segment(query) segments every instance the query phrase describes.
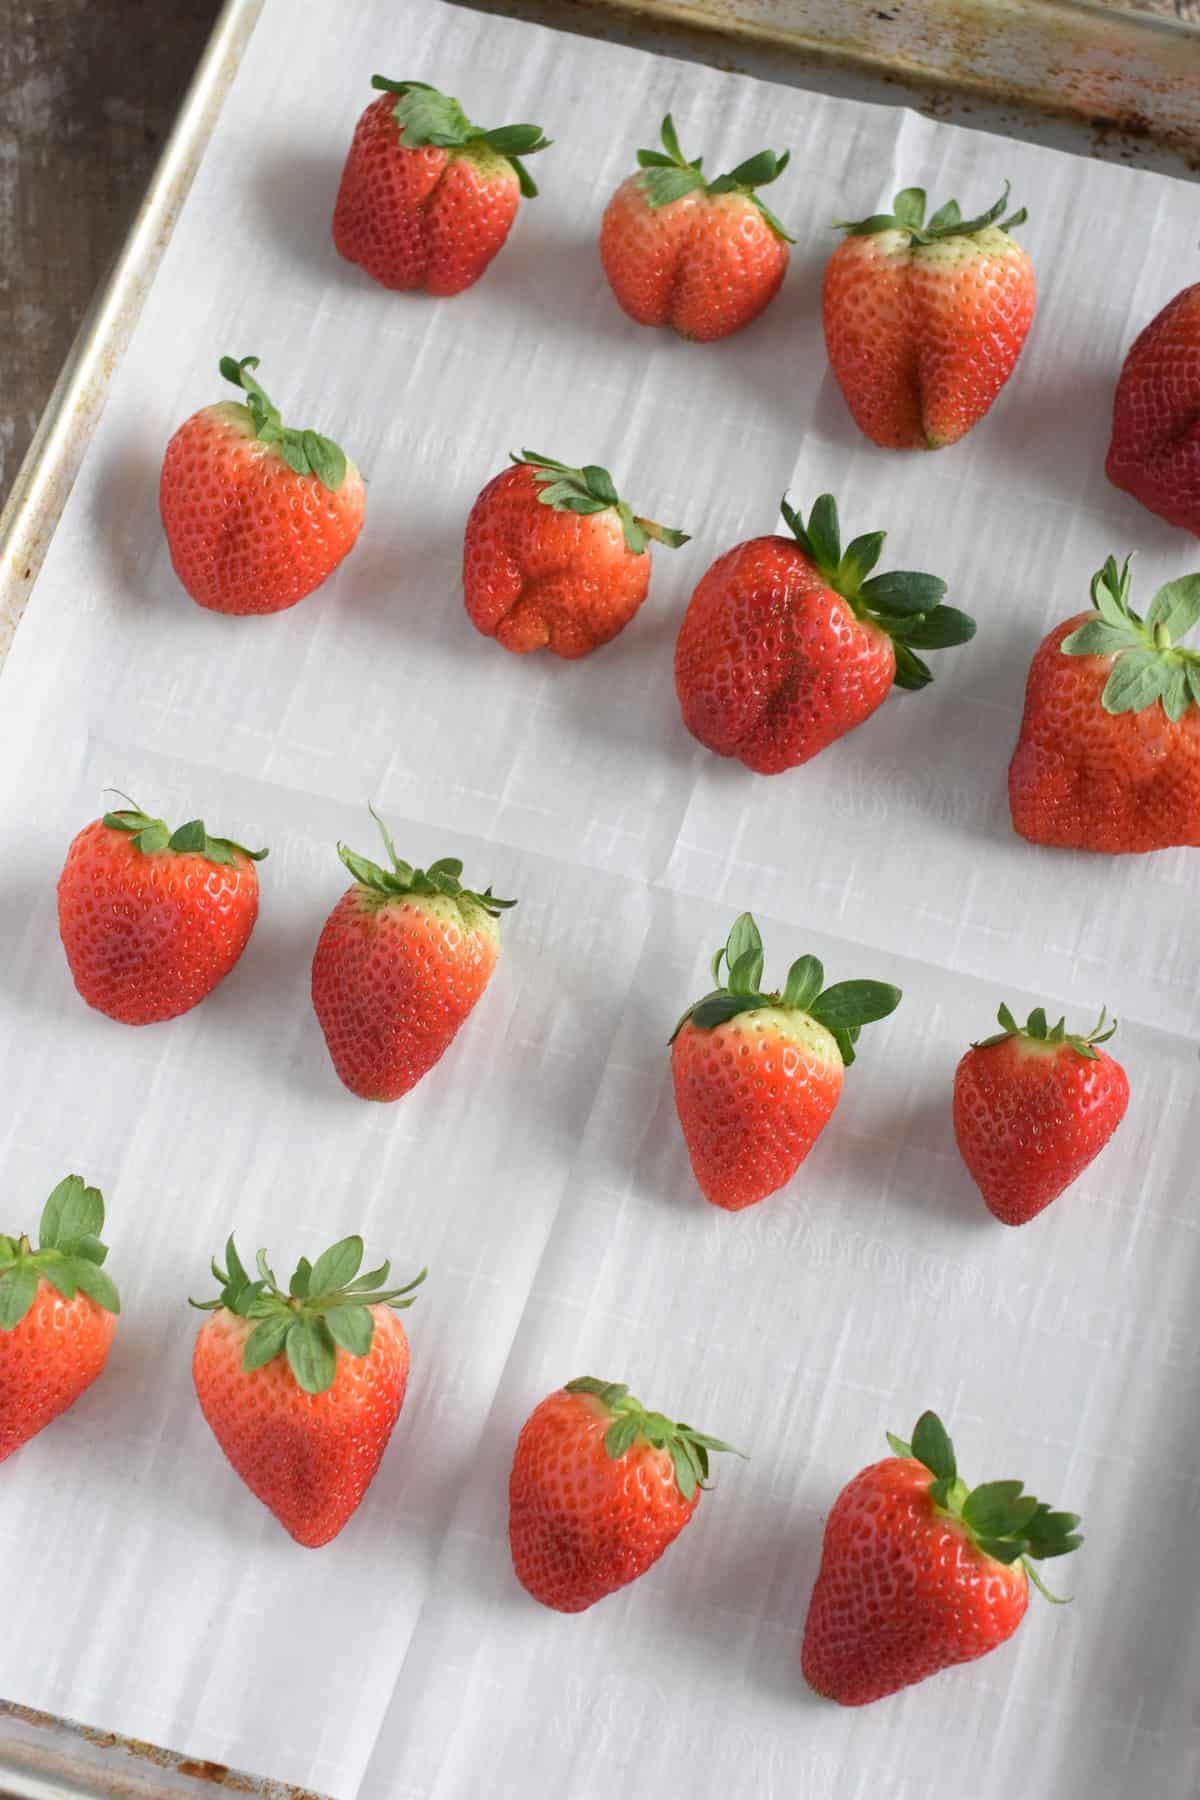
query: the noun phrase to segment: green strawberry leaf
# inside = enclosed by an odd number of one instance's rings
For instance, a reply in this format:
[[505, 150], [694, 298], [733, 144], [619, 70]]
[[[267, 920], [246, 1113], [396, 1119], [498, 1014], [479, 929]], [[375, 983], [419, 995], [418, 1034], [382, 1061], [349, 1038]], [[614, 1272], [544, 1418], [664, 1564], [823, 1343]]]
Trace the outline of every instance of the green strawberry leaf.
[[1200, 619], [1200, 575], [1189, 575], [1166, 583], [1153, 597], [1145, 619], [1146, 626], [1152, 633], [1161, 627], [1170, 642], [1176, 641], [1193, 628]]
[[850, 1029], [883, 1019], [896, 1009], [901, 999], [901, 991], [890, 984], [867, 980], [851, 980], [836, 984], [819, 995], [807, 1008], [811, 1015], [831, 1030]]
[[915, 187], [902, 190], [896, 195], [893, 202], [893, 212], [896, 219], [906, 228], [920, 230], [924, 222], [926, 206], [926, 192], [923, 188]]
[[332, 1385], [336, 1372], [336, 1347], [326, 1321], [320, 1317], [300, 1316], [291, 1325], [285, 1338], [285, 1348], [288, 1362], [297, 1384], [306, 1392], [316, 1394], [324, 1392]]
[[928, 230], [930, 234], [949, 234], [961, 225], [961, 212], [957, 200], [951, 199], [935, 212], [928, 222]]
[[855, 537], [842, 554], [837, 570], [838, 591], [844, 594], [858, 593], [864, 580], [868, 577], [878, 561], [887, 534], [882, 530]]
[[872, 578], [861, 585], [859, 596], [871, 609], [896, 614], [928, 613], [938, 606], [947, 591], [946, 583], [935, 576], [908, 571], [892, 571]]
[[807, 1011], [820, 994], [824, 978], [823, 966], [815, 956], [805, 955], [794, 961], [789, 970], [781, 1002], [785, 1008]]
[[807, 525], [807, 535], [820, 570], [836, 571], [841, 560], [840, 526], [836, 502], [831, 494], [822, 494], [814, 503]]
[[915, 691], [929, 684], [933, 678], [928, 666], [902, 642], [897, 640], [894, 645], [896, 670], [895, 677], [895, 685], [903, 689]]
[[312, 1268], [310, 1280], [310, 1292], [315, 1296], [330, 1294], [345, 1287], [358, 1273], [362, 1265], [364, 1246], [361, 1236], [354, 1235], [345, 1238], [332, 1246], [319, 1256]]
[[743, 1012], [760, 1008], [764, 1001], [757, 995], [744, 996], [730, 992], [712, 995], [699, 1002], [684, 1019], [690, 1017], [691, 1023], [701, 1030], [713, 1029]]
[[0, 1330], [11, 1330], [21, 1322], [34, 1302], [40, 1276], [37, 1269], [31, 1262], [19, 1262], [0, 1273]]
[[639, 178], [644, 192], [651, 207], [657, 209], [671, 204], [690, 193], [705, 189], [707, 184], [702, 174], [694, 169], [672, 167], [666, 168], [653, 166], [644, 169]]
[[1062, 640], [1061, 648], [1066, 654], [1109, 656], [1140, 646], [1144, 641], [1142, 634], [1127, 624], [1114, 624], [1103, 618], [1089, 620]]
[[42, 1249], [60, 1248], [75, 1244], [81, 1237], [98, 1238], [104, 1224], [104, 1208], [101, 1194], [97, 1189], [87, 1186], [79, 1175], [69, 1175], [56, 1186], [46, 1201], [39, 1227], [39, 1244]]
[[359, 1357], [369, 1354], [373, 1338], [374, 1321], [371, 1313], [366, 1305], [338, 1307], [330, 1310], [325, 1316], [325, 1322], [334, 1341], [351, 1355]]
[[968, 615], [952, 606], [938, 605], [930, 613], [902, 618], [893, 624], [889, 619], [887, 626], [893, 637], [911, 648], [926, 649], [941, 649], [953, 647], [972, 640], [976, 632], [976, 622]]
[[73, 1301], [77, 1292], [77, 1285], [72, 1274], [71, 1263], [65, 1260], [48, 1261], [40, 1265], [40, 1274], [68, 1301]]
[[103, 1309], [115, 1315], [120, 1314], [120, 1300], [114, 1283], [106, 1271], [87, 1258], [72, 1256], [67, 1264], [78, 1288]]
[[896, 1456], [905, 1459], [913, 1459], [913, 1450], [911, 1445], [889, 1431], [885, 1434], [889, 1445]]
[[912, 1449], [914, 1457], [925, 1465], [937, 1479], [953, 1482], [957, 1473], [956, 1460], [952, 1442], [942, 1422], [932, 1411], [926, 1411], [919, 1419], [912, 1435]]
[[257, 1325], [246, 1340], [243, 1350], [242, 1367], [244, 1372], [251, 1373], [265, 1366], [283, 1351], [286, 1341], [295, 1321], [295, 1316], [287, 1310], [281, 1309], [270, 1313]]
[[1129, 650], [1118, 658], [1106, 683], [1101, 698], [1104, 709], [1112, 715], [1143, 710], [1161, 697], [1167, 685], [1168, 668], [1157, 650]]

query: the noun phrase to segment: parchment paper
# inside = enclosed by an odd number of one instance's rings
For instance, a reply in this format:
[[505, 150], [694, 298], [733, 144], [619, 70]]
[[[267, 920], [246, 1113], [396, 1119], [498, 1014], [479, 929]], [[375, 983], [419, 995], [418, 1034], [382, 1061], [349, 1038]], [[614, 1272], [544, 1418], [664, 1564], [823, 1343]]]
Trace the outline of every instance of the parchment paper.
[[[322, 7], [269, 0], [123, 365], [0, 684], [4, 1227], [20, 1227], [68, 1167], [103, 1186], [124, 1312], [107, 1373], [80, 1405], [0, 1471], [0, 1694], [349, 1800], [644, 1800], [667, 1793], [822, 1800], [1194, 1795], [1200, 1772], [1195, 1540], [1200, 1514], [1195, 1137], [1197, 852], [1116, 861], [1035, 850], [1012, 836], [1003, 789], [1030, 655], [1109, 551], [1138, 550], [1138, 593], [1197, 565], [1195, 546], [1104, 484], [1111, 386], [1131, 336], [1194, 271], [1196, 189], [866, 105], [825, 99], [420, 0]], [[700, 751], [677, 719], [671, 646], [690, 589], [720, 550], [772, 527], [784, 488], [802, 505], [831, 488], [849, 534], [887, 526], [889, 564], [935, 570], [979, 621], [978, 638], [807, 769], [766, 780]], [[1033, 1603], [1015, 1641], [985, 1660], [859, 1714], [808, 1697], [797, 1656], [824, 1514], [841, 1484], [930, 1404], [950, 1422], [969, 1478], [1012, 1476], [1084, 1516], [1085, 1550], [1053, 1571], [1075, 1604]], [[209, 1257], [232, 1227], [283, 1265], [356, 1228], [402, 1272], [432, 1271], [411, 1315], [411, 1394], [377, 1480], [344, 1536], [320, 1554], [297, 1549], [226, 1467], [192, 1399], [188, 1358]], [[1019, 373], [983, 426], [937, 459], [877, 452], [856, 433], [825, 368], [816, 302], [834, 217], [868, 214], [908, 182], [981, 209], [1012, 179], [1042, 297]], [[836, 1115], [790, 1191], [737, 1218], [698, 1199], [672, 1112], [665, 1039], [737, 910], [759, 913], [772, 972], [813, 949], [831, 974], [896, 980], [902, 1008], [867, 1033]], [[334, 840], [372, 850], [371, 798], [412, 860], [459, 853], [471, 877], [519, 896], [493, 986], [449, 1056], [401, 1105], [372, 1109], [336, 1084], [308, 1000], [309, 955], [345, 879]], [[183, 416], [218, 397], [217, 357], [253, 353], [285, 416], [343, 441], [371, 482], [361, 544], [327, 587], [282, 617], [227, 621], [196, 609], [173, 580], [155, 506], [161, 448]], [[543, 1612], [514, 1583], [505, 1544], [507, 1470], [518, 1426], [544, 1392], [585, 1371], [625, 1381], [648, 1402], [746, 1447], [654, 1573], [580, 1618]], [[189, 1017], [141, 1032], [111, 1024], [77, 1000], [57, 942], [53, 886], [70, 839], [112, 783], [164, 815], [269, 844], [260, 923], [238, 971]], [[480, 286], [447, 303], [385, 293], [335, 257], [327, 225], [344, 150], [375, 70], [435, 81], [488, 125], [534, 117], [554, 139], [508, 245]], [[577, 665], [509, 657], [472, 631], [457, 589], [461, 531], [475, 492], [521, 444], [607, 465], [638, 509], [695, 534], [677, 555], [656, 551], [650, 601], [616, 644]], [[768, 143], [795, 156], [770, 201], [798, 237], [785, 290], [759, 324], [721, 346], [692, 347], [624, 320], [605, 286], [594, 247], [603, 202], [670, 107], [688, 151], [721, 170]], [[1135, 1097], [1114, 1143], [1068, 1198], [1020, 1233], [993, 1224], [954, 1154], [948, 1101], [954, 1063], [1002, 999], [1066, 1010], [1081, 1026], [1108, 1001]]]

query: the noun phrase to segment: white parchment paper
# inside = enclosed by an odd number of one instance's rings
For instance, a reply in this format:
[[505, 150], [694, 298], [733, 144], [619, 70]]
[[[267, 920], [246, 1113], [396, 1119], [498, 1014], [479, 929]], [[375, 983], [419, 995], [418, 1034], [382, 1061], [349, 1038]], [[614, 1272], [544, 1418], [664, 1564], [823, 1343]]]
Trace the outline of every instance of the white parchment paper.
[[[326, 6], [269, 0], [110, 398], [0, 685], [3, 1164], [5, 1228], [28, 1222], [67, 1167], [102, 1185], [125, 1310], [104, 1380], [0, 1472], [0, 1694], [350, 1800], [644, 1800], [664, 1794], [863, 1800], [1193, 1796], [1200, 1774], [1200, 1632], [1195, 1597], [1200, 1458], [1196, 1114], [1196, 851], [1113, 861], [1034, 850], [1012, 836], [1003, 790], [1030, 654], [1050, 624], [1085, 605], [1088, 577], [1108, 552], [1137, 548], [1139, 593], [1196, 565], [1196, 547], [1105, 485], [1102, 463], [1112, 382], [1132, 334], [1195, 271], [1196, 189], [886, 110], [796, 92], [423, 1]], [[834, 490], [849, 534], [887, 526], [890, 565], [933, 569], [980, 622], [973, 645], [936, 659], [938, 678], [793, 775], [765, 780], [701, 752], [678, 723], [670, 661], [681, 609], [711, 558], [772, 526], [785, 487], [799, 504]], [[343, 1537], [317, 1555], [294, 1546], [224, 1465], [190, 1394], [191, 1293], [231, 1226], [285, 1264], [356, 1228], [403, 1273], [432, 1268], [410, 1322], [411, 1394], [376, 1483]], [[984, 1661], [857, 1714], [808, 1697], [797, 1656], [824, 1514], [840, 1485], [931, 1403], [945, 1415], [970, 1477], [1014, 1475], [1084, 1517], [1085, 1551], [1053, 1571], [1076, 1601], [1057, 1611], [1035, 1599], [1015, 1641]], [[857, 435], [824, 367], [817, 299], [834, 216], [863, 216], [909, 182], [978, 210], [1011, 178], [1042, 294], [1021, 368], [985, 425], [938, 458], [879, 453]], [[736, 910], [759, 913], [773, 971], [813, 949], [832, 975], [894, 979], [906, 992], [898, 1014], [868, 1031], [836, 1116], [790, 1191], [737, 1218], [699, 1201], [673, 1117], [665, 1039]], [[370, 796], [412, 860], [460, 853], [472, 878], [518, 896], [495, 982], [450, 1055], [397, 1107], [365, 1107], [336, 1084], [307, 998], [309, 955], [344, 881], [334, 841], [371, 849]], [[171, 429], [217, 394], [218, 355], [253, 353], [285, 416], [339, 438], [371, 481], [361, 544], [323, 591], [276, 619], [224, 620], [196, 609], [174, 582], [156, 514], [156, 472]], [[627, 1381], [646, 1401], [747, 1447], [654, 1573], [581, 1618], [543, 1612], [514, 1584], [505, 1545], [507, 1470], [518, 1425], [545, 1391], [584, 1371]], [[257, 932], [235, 975], [186, 1019], [136, 1033], [83, 1008], [57, 946], [53, 887], [67, 844], [112, 783], [164, 814], [271, 845]], [[508, 245], [480, 286], [449, 302], [386, 294], [335, 257], [327, 229], [343, 152], [375, 69], [435, 81], [488, 125], [534, 117], [555, 140]], [[457, 587], [462, 526], [477, 490], [520, 444], [607, 465], [638, 508], [695, 534], [679, 554], [656, 553], [650, 601], [615, 645], [576, 665], [506, 656], [469, 627]], [[602, 203], [670, 107], [687, 149], [720, 170], [768, 143], [795, 155], [771, 202], [798, 237], [787, 285], [763, 320], [725, 345], [693, 347], [626, 322], [607, 291], [594, 248]], [[948, 1101], [954, 1062], [1004, 998], [1089, 1016], [1114, 1006], [1134, 1100], [1118, 1138], [1070, 1196], [1021, 1233], [991, 1222], [954, 1154]]]

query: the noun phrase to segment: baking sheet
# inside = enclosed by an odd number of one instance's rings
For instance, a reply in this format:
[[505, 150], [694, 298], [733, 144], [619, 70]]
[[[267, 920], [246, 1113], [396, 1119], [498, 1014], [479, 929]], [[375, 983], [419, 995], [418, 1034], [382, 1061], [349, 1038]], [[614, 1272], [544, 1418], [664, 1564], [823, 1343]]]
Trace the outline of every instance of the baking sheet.
[[[0, 1552], [38, 1575], [6, 1591], [0, 1693], [347, 1799], [660, 1793], [924, 1797], [931, 1775], [972, 1795], [1192, 1795], [1200, 1772], [1200, 1630], [1189, 1579], [1200, 1488], [1196, 1329], [1194, 852], [1112, 863], [1030, 849], [1010, 835], [1002, 788], [1030, 653], [1048, 625], [1086, 603], [1086, 579], [1108, 551], [1137, 547], [1139, 592], [1192, 566], [1188, 542], [1106, 487], [1100, 467], [1113, 377], [1131, 334], [1181, 284], [1195, 197], [1184, 185], [418, 1], [329, 11], [268, 0], [0, 680], [0, 919], [8, 949], [0, 1039], [5, 1193], [18, 1225], [68, 1165], [102, 1185], [125, 1312], [105, 1380], [2, 1471]], [[976, 641], [809, 768], [769, 781], [706, 756], [677, 722], [670, 651], [689, 589], [721, 548], [772, 526], [783, 488], [804, 503], [831, 487], [850, 532], [888, 525], [892, 565], [932, 568], [981, 623]], [[349, 1230], [431, 1277], [410, 1317], [414, 1380], [392, 1447], [357, 1519], [319, 1556], [294, 1547], [226, 1469], [190, 1397], [188, 1294], [231, 1225], [283, 1261]], [[968, 1473], [1014, 1474], [1084, 1515], [1088, 1546], [1063, 1569], [1075, 1606], [1035, 1606], [1013, 1645], [861, 1715], [811, 1701], [796, 1662], [823, 1514], [840, 1484], [930, 1403], [949, 1419]], [[907, 181], [986, 205], [1007, 176], [1035, 211], [1023, 235], [1040, 272], [1041, 308], [1019, 374], [984, 427], [937, 460], [887, 456], [856, 437], [825, 371], [815, 304], [833, 216], [867, 212]], [[733, 1219], [697, 1199], [672, 1114], [664, 1040], [736, 909], [758, 910], [773, 969], [811, 947], [832, 973], [897, 980], [906, 1002], [868, 1035], [835, 1119], [789, 1193]], [[369, 796], [413, 861], [448, 852], [520, 899], [495, 982], [452, 1053], [400, 1107], [368, 1109], [337, 1087], [306, 998], [310, 947], [343, 882], [334, 839], [370, 848]], [[155, 513], [157, 467], [170, 430], [217, 393], [216, 357], [253, 351], [285, 412], [340, 439], [369, 476], [368, 524], [354, 554], [322, 592], [273, 620], [221, 620], [194, 608], [174, 583]], [[516, 1429], [543, 1392], [582, 1371], [626, 1380], [646, 1399], [748, 1447], [655, 1573], [579, 1620], [528, 1603], [506, 1564], [504, 1486]], [[68, 841], [111, 782], [165, 813], [270, 844], [259, 927], [236, 974], [193, 1015], [149, 1032], [124, 1031], [79, 1004], [57, 948], [52, 887]], [[488, 123], [537, 117], [556, 141], [506, 250], [477, 289], [447, 304], [382, 293], [335, 258], [326, 227], [344, 148], [375, 68], [439, 81]], [[461, 528], [475, 491], [526, 442], [568, 458], [604, 461], [639, 508], [696, 534], [684, 551], [656, 555], [650, 602], [616, 644], [575, 666], [509, 658], [470, 629], [456, 589]], [[760, 323], [722, 346], [691, 347], [627, 323], [608, 296], [593, 248], [601, 205], [667, 107], [715, 169], [768, 142], [795, 154], [772, 202], [799, 238], [786, 288]], [[1068, 1199], [1022, 1233], [994, 1227], [954, 1157], [947, 1104], [954, 1060], [1000, 999], [1119, 1011], [1135, 1103], [1114, 1144]]]

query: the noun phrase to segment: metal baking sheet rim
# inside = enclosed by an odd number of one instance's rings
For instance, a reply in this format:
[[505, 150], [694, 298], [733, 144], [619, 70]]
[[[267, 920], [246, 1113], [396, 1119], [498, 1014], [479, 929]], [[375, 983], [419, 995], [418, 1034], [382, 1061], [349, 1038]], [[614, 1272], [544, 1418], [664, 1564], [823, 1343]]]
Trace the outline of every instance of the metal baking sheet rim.
[[[927, 27], [892, 34], [902, 8], [857, 0], [604, 0], [603, 8], [573, 15], [577, 27], [624, 15], [768, 44], [775, 50], [855, 63], [917, 82], [1006, 90], [1017, 102], [1124, 121], [1135, 115], [1148, 136], [1193, 130], [1200, 150], [1200, 106], [1181, 114], [1189, 84], [1171, 80], [1166, 65], [1187, 38], [1168, 22], [1104, 10], [1086, 0], [1005, 0], [992, 7], [984, 38], [984, 0], [951, 0], [939, 9], [945, 54]], [[265, 0], [226, 0], [141, 206], [116, 262], [85, 316], [0, 519], [0, 663], [10, 645], [106, 397], [108, 383], [126, 346]], [[159, 1800], [171, 1795], [221, 1791], [257, 1796], [259, 1800], [320, 1800], [320, 1796], [0, 1700], [0, 1775], [6, 1800]], [[1100, 40], [1113, 63], [1088, 90], [1083, 65], [1048, 61], [1048, 46], [1069, 47], [1073, 17], [1088, 46]], [[1003, 63], [1021, 50], [1022, 32], [1035, 33], [1040, 87], [1020, 89]], [[969, 42], [976, 59], [967, 74], [963, 60]]]

